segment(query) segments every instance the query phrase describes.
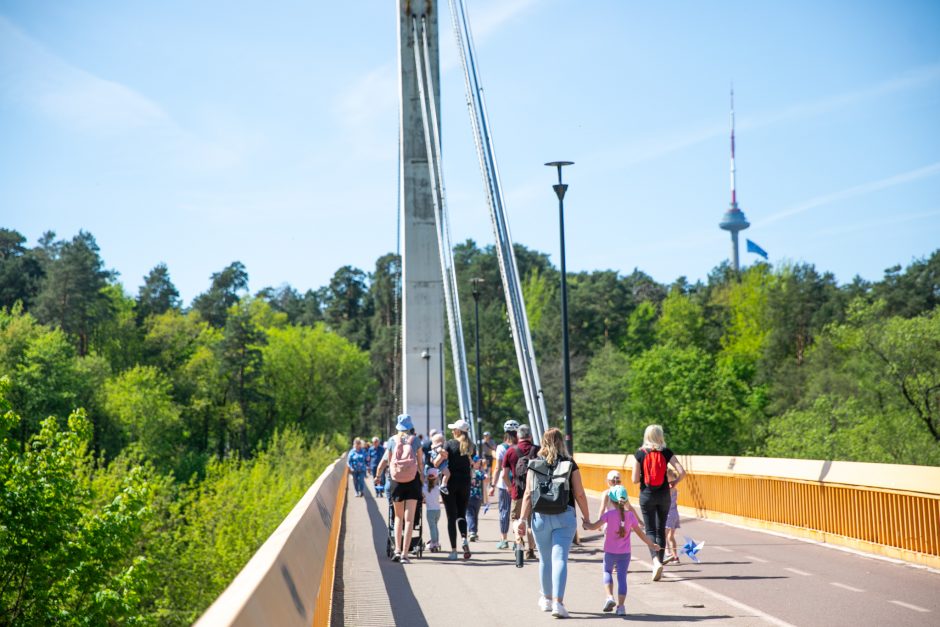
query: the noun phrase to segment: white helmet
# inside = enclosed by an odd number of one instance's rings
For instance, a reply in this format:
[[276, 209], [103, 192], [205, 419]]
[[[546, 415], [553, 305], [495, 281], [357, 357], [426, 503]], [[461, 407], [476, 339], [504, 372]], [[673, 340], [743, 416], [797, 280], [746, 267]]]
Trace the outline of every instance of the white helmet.
[[504, 432], [516, 432], [519, 428], [519, 423], [515, 420], [510, 419], [505, 422], [503, 428]]

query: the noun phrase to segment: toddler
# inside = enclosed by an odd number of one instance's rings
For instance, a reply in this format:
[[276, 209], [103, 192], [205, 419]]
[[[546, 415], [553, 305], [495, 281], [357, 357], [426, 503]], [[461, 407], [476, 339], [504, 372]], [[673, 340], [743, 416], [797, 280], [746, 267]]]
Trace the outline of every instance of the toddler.
[[[585, 523], [585, 528], [595, 530], [606, 524], [604, 551], [604, 581], [607, 597], [603, 611], [610, 612], [616, 607], [616, 615], [625, 615], [625, 601], [627, 594], [627, 572], [631, 556], [630, 534], [631, 530], [654, 551], [660, 551], [659, 545], [651, 541], [641, 528], [634, 513], [626, 509], [627, 497], [626, 489], [620, 485], [616, 485], [609, 490], [609, 498], [613, 507], [602, 514], [598, 521], [591, 523]], [[618, 600], [615, 605], [613, 595], [613, 586], [612, 573], [616, 568], [618, 587]]]
[[445, 459], [438, 464], [434, 463], [437, 458], [441, 456], [445, 443], [444, 435], [440, 433], [436, 433], [432, 438], [432, 445], [429, 456], [431, 464], [439, 470], [440, 474], [440, 492], [446, 496], [448, 493], [447, 484], [450, 477], [450, 472], [448, 466], [448, 460]]
[[425, 548], [430, 552], [435, 552], [440, 550], [438, 527], [440, 516], [441, 503], [440, 498], [440, 486], [438, 485], [439, 473], [438, 469], [434, 468], [429, 468], [426, 473], [427, 478], [426, 483], [422, 490], [425, 503], [426, 511], [425, 517], [430, 538]]
[[[608, 491], [604, 492], [599, 510], [597, 515], [600, 517], [610, 508], [614, 507], [610, 499], [609, 490], [616, 486], [621, 485], [621, 476], [619, 470], [610, 470], [607, 475], [607, 479]], [[633, 514], [638, 521], [641, 528], [645, 529], [644, 523], [628, 500], [625, 505], [628, 511]]]
[[[677, 508], [677, 500], [678, 492], [677, 488], [671, 487], [670, 494], [671, 502], [665, 525], [666, 533], [666, 547], [668, 552], [663, 563], [667, 564], [671, 562], [680, 563], [675, 536], [675, 530], [680, 527], [679, 515]], [[671, 486], [678, 479], [678, 473], [671, 467], [667, 467], [667, 478]]]
[[488, 487], [489, 480], [487, 472], [483, 470], [481, 461], [479, 455], [474, 455], [472, 459], [471, 476], [468, 505], [466, 512], [466, 520], [468, 527], [469, 541], [478, 541], [478, 528], [479, 512], [481, 505], [488, 503]]

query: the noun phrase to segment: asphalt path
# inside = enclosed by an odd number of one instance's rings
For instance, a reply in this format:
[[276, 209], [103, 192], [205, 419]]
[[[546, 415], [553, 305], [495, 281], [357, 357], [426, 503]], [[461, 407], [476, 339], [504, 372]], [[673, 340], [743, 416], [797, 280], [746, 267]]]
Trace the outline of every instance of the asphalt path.
[[[674, 624], [831, 626], [836, 625], [940, 625], [940, 573], [849, 552], [817, 543], [683, 516], [677, 535], [680, 547], [687, 536], [705, 542], [698, 565], [683, 557], [681, 564], [668, 564], [661, 582], [651, 582], [649, 553], [635, 536], [628, 580], [627, 617], [601, 613], [604, 597], [602, 579], [602, 534], [582, 531], [583, 547], [572, 547], [565, 600], [573, 625], [603, 620]], [[333, 625], [513, 625], [531, 625], [554, 620], [538, 610], [538, 563], [529, 561], [522, 570], [514, 567], [512, 551], [495, 549], [498, 531], [495, 503], [481, 519], [480, 542], [470, 543], [475, 555], [468, 561], [448, 562], [446, 553], [428, 554], [405, 565], [390, 562], [385, 555], [387, 501], [371, 496], [356, 499], [349, 489], [333, 615]], [[440, 524], [442, 544], [448, 545], [444, 514]], [[592, 512], [596, 512], [598, 501], [591, 499]]]

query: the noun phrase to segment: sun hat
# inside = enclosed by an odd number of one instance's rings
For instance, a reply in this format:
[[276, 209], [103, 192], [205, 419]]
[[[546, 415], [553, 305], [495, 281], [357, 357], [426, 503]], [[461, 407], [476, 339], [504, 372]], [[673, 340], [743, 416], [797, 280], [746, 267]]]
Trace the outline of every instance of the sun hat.
[[459, 419], [454, 423], [448, 425], [448, 429], [454, 429], [466, 432], [470, 432], [470, 425], [467, 421], [463, 419]]
[[608, 493], [611, 501], [614, 502], [627, 501], [628, 497], [627, 490], [622, 485], [618, 485], [611, 488]]
[[411, 416], [406, 414], [402, 414], [398, 416], [396, 427], [396, 431], [409, 431], [414, 428]]
[[607, 481], [611, 481], [615, 478], [617, 479], [621, 479], [620, 471], [616, 470], [610, 470], [607, 475]]

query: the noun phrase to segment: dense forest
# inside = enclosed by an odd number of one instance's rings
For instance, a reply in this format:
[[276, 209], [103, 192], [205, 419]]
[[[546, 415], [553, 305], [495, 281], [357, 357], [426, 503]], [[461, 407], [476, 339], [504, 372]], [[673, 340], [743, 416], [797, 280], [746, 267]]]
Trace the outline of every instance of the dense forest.
[[[166, 265], [155, 265], [132, 296], [105, 263], [93, 236], [83, 231], [65, 241], [48, 232], [31, 248], [17, 231], [0, 231], [0, 624], [100, 623], [189, 624], [216, 597], [326, 465], [342, 451], [350, 436], [385, 434], [400, 404], [395, 365], [399, 358], [398, 256], [380, 256], [372, 273], [343, 265], [325, 287], [301, 293], [286, 284], [250, 292], [248, 270], [237, 260], [210, 276], [208, 288], [184, 308]], [[843, 285], [810, 264], [752, 265], [735, 277], [726, 264], [716, 267], [704, 282], [660, 284], [642, 272], [595, 271], [568, 274], [575, 443], [579, 451], [629, 452], [639, 444], [646, 423], [663, 423], [670, 446], [683, 453], [774, 456], [940, 465], [940, 256], [940, 250], [905, 267], [890, 267], [877, 283], [857, 278]], [[467, 240], [455, 249], [468, 349], [480, 333], [482, 394], [478, 404], [485, 427], [495, 431], [507, 417], [526, 420], [495, 252]], [[550, 416], [560, 425], [562, 410], [559, 275], [546, 254], [515, 247]], [[470, 278], [482, 278], [479, 331], [474, 323]]]

